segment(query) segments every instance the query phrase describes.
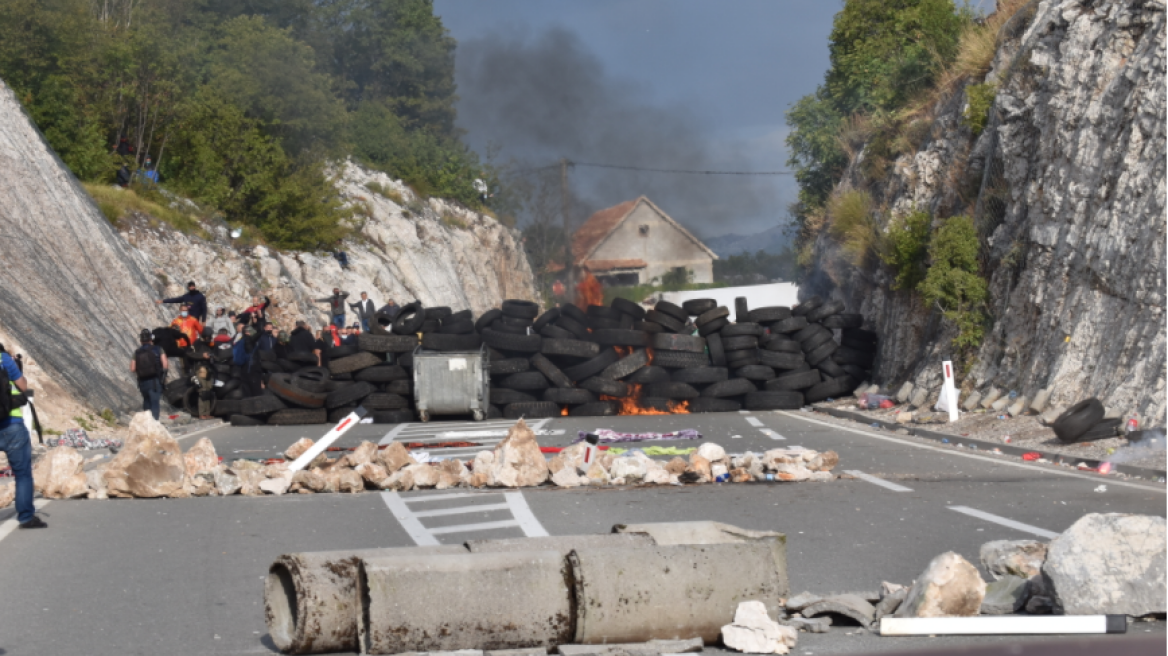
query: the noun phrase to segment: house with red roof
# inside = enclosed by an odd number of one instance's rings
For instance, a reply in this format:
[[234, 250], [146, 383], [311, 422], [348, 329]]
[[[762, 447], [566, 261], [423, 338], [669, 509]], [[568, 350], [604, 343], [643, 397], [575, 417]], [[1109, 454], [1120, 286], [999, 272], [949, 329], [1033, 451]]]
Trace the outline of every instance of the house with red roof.
[[589, 271], [603, 283], [613, 285], [627, 285], [648, 284], [670, 272], [687, 271], [691, 282], [706, 283], [713, 282], [713, 263], [717, 255], [645, 196], [594, 213], [575, 233], [571, 243], [574, 263], [577, 268]]

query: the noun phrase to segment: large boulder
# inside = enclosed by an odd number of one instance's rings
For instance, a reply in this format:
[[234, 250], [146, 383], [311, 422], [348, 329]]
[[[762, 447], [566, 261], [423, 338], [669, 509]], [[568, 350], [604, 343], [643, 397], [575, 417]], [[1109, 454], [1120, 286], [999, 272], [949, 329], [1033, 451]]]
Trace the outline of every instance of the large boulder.
[[88, 483], [83, 471], [84, 459], [75, 449], [65, 446], [59, 446], [50, 450], [35, 463], [33, 470], [34, 488], [46, 498], [57, 499], [84, 497], [88, 492]]
[[310, 448], [314, 445], [314, 441], [310, 438], [306, 437], [302, 437], [286, 449], [284, 453], [285, 458], [289, 461], [294, 461], [306, 452]]
[[985, 543], [981, 546], [979, 555], [982, 566], [994, 580], [1007, 576], [1014, 576], [1028, 579], [1039, 574], [1047, 554], [1047, 547], [1045, 543], [1033, 540], [999, 540]]
[[1166, 612], [1166, 523], [1163, 517], [1114, 513], [1085, 515], [1050, 543], [1046, 560], [1042, 568], [1043, 574], [1053, 588], [1055, 611], [1070, 615], [1089, 614], [1123, 614], [1135, 616]]
[[925, 617], [976, 616], [979, 612], [985, 593], [985, 585], [976, 567], [955, 552], [947, 552], [934, 558], [911, 587], [905, 600], [895, 613], [895, 617]]
[[377, 461], [391, 474], [409, 465], [416, 464], [416, 460], [414, 460], [407, 449], [399, 442], [392, 442], [386, 449], [380, 450], [377, 454]]
[[522, 418], [508, 432], [507, 436], [495, 447], [493, 460], [491, 464], [487, 484], [496, 487], [526, 487], [540, 485], [549, 478], [550, 472], [547, 462], [540, 450], [534, 434]]
[[183, 454], [177, 442], [162, 425], [147, 412], [141, 412], [134, 415], [124, 447], [109, 463], [104, 474], [109, 496], [149, 498], [171, 496], [181, 492], [186, 469]]
[[200, 471], [213, 471], [219, 463], [218, 457], [213, 444], [209, 438], [203, 436], [183, 455], [185, 474], [188, 479], [193, 479]]

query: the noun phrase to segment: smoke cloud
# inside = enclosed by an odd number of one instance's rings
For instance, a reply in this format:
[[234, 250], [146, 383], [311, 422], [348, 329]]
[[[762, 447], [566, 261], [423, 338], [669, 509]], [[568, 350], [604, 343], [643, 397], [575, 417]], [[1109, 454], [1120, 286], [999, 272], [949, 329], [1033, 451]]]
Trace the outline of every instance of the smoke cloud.
[[[538, 35], [502, 35], [460, 41], [457, 53], [458, 125], [467, 132], [468, 142], [479, 152], [495, 152], [494, 161], [509, 163], [514, 171], [555, 164], [562, 156], [574, 161], [656, 168], [714, 170], [753, 170], [743, 148], [710, 139], [703, 131], [695, 115], [683, 106], [666, 106], [652, 101], [647, 90], [608, 72], [575, 35], [563, 29], [553, 29]], [[735, 231], [753, 232], [778, 224], [786, 211], [779, 200], [778, 181], [772, 177], [669, 174], [580, 167], [571, 169], [570, 179], [575, 200], [571, 212], [575, 226], [597, 210], [644, 195], [699, 236], [713, 236]], [[522, 173], [541, 178], [544, 186], [558, 185], [558, 171]], [[520, 220], [531, 221], [531, 208]]]

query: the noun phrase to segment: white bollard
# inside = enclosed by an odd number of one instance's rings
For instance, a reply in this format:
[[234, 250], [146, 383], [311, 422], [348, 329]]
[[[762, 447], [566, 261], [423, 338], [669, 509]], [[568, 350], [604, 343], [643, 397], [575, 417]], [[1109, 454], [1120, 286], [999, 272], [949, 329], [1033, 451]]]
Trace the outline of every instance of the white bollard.
[[908, 618], [883, 617], [880, 621], [879, 633], [883, 636], [991, 635], [1030, 635], [1127, 633], [1127, 620], [1126, 615], [1048, 616], [1006, 615], [998, 616]]
[[959, 418], [959, 414], [957, 402], [958, 399], [955, 387], [951, 361], [943, 361], [944, 386], [942, 392], [946, 399], [946, 404], [950, 422], [956, 422]]
[[362, 407], [358, 407], [343, 419], [324, 436], [288, 466], [288, 471], [293, 472], [301, 470], [310, 463], [329, 446], [345, 433], [357, 424], [368, 412]]

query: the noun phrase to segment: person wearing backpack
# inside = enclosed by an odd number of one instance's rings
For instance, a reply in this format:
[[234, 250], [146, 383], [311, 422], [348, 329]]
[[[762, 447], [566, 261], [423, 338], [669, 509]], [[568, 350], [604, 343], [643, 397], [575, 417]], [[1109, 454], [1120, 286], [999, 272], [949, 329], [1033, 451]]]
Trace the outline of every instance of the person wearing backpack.
[[149, 330], [143, 329], [140, 334], [140, 347], [134, 352], [130, 365], [130, 371], [136, 375], [138, 380], [138, 386], [143, 398], [143, 411], [150, 411], [155, 420], [159, 420], [160, 410], [160, 400], [163, 389], [163, 385], [169, 364], [165, 353], [153, 344], [153, 338]]
[[11, 356], [0, 347], [0, 392], [7, 390], [8, 394], [0, 394], [0, 451], [5, 453], [15, 478], [15, 506], [20, 529], [47, 528], [47, 523], [37, 517], [33, 499], [34, 491], [31, 436], [25, 425], [23, 414], [27, 401], [27, 381]]

